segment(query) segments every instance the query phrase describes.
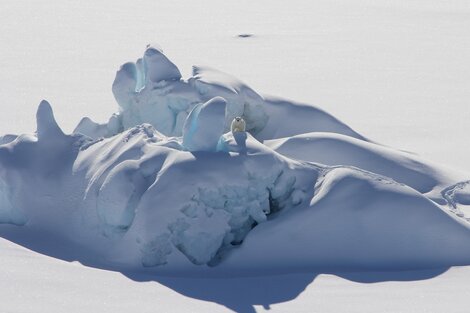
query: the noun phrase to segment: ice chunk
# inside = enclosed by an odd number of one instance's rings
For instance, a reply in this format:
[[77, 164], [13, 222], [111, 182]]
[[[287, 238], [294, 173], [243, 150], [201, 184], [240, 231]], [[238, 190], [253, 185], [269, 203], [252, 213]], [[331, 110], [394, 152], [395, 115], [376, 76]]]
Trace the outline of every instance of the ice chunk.
[[108, 127], [110, 131], [114, 130], [121, 131], [145, 123], [151, 124], [160, 132], [168, 136], [180, 136], [184, 120], [194, 105], [201, 102], [196, 92], [192, 91], [188, 84], [180, 80], [181, 75], [175, 65], [169, 61], [157, 48], [149, 47], [146, 51], [143, 59], [139, 59], [136, 63], [127, 63], [123, 65], [116, 75], [113, 85], [113, 94], [119, 105], [120, 109], [118, 119], [110, 120], [115, 125]]
[[106, 138], [117, 134], [122, 131], [122, 127], [121, 118], [119, 114], [113, 114], [110, 118], [107, 123], [100, 124], [93, 121], [87, 117], [83, 117], [73, 132], [75, 134], [82, 134], [87, 136], [93, 139]]
[[[197, 104], [206, 102], [217, 96], [223, 97], [226, 101], [225, 132], [229, 131], [232, 120], [238, 115], [246, 121], [246, 130], [260, 140], [273, 139], [317, 131], [340, 133], [363, 140], [365, 138], [334, 117], [318, 108], [307, 105], [271, 98], [265, 98], [240, 80], [230, 75], [206, 66], [193, 66], [193, 76], [186, 81], [181, 79], [181, 74], [177, 67], [163, 54], [160, 48], [149, 46], [145, 52], [144, 57], [132, 62], [124, 64], [117, 73], [113, 86], [113, 92], [120, 108], [119, 126], [113, 128], [121, 131], [146, 122], [151, 124], [160, 132], [168, 136], [181, 136], [184, 122], [188, 114]], [[294, 122], [286, 123], [286, 116]]]
[[183, 146], [190, 151], [215, 151], [220, 138], [224, 132], [226, 105], [226, 100], [220, 97], [216, 97], [205, 103], [197, 105], [191, 112], [187, 118], [183, 128]]
[[147, 80], [155, 83], [159, 82], [163, 80], [167, 81], [171, 81], [180, 80], [182, 76], [179, 70], [174, 63], [173, 63], [164, 55], [162, 50], [154, 46], [149, 45], [146, 50], [144, 54], [143, 62]]
[[222, 96], [227, 102], [226, 130], [229, 131], [232, 120], [238, 116], [243, 117], [246, 123], [246, 130], [256, 135], [260, 131], [264, 128], [268, 120], [268, 116], [263, 107], [264, 102], [263, 98], [247, 85], [236, 78], [227, 74], [209, 67], [193, 66], [193, 77], [189, 79], [189, 84], [195, 87], [201, 95], [202, 99], [207, 100], [215, 96]]
[[123, 64], [117, 72], [115, 79], [112, 86], [112, 91], [117, 102], [122, 110], [130, 109], [132, 105], [132, 95], [136, 92], [137, 80], [138, 75], [136, 65], [131, 62]]
[[237, 116], [243, 117], [246, 122], [246, 130], [254, 135], [262, 130], [268, 121], [268, 116], [264, 108], [264, 99], [252, 89], [237, 79], [229, 75], [207, 67], [194, 67], [193, 76], [187, 81], [182, 80], [181, 74], [177, 67], [164, 55], [160, 48], [149, 46], [146, 50], [143, 59], [138, 59], [136, 63], [130, 62], [123, 65], [117, 73], [114, 81], [112, 90], [120, 108], [119, 127], [113, 127], [122, 130], [144, 123], [150, 123], [159, 131], [168, 136], [181, 136], [185, 119], [191, 111], [197, 104], [206, 102], [217, 96], [223, 97], [226, 102], [226, 112], [224, 122], [224, 130], [229, 131], [232, 120]]
[[107, 128], [107, 124], [100, 124], [93, 121], [89, 118], [87, 117], [83, 117], [77, 126], [74, 130], [73, 133], [79, 133], [87, 136], [93, 139], [96, 139], [102, 137], [106, 137], [107, 133], [108, 133]]
[[38, 140], [49, 139], [57, 137], [63, 137], [64, 134], [58, 125], [54, 117], [52, 109], [50, 105], [46, 100], [42, 100], [38, 108], [36, 116], [37, 124], [37, 132]]
[[227, 224], [227, 215], [221, 211], [208, 211], [204, 214], [200, 214], [197, 219], [188, 220], [184, 218], [178, 218], [175, 222], [170, 224], [169, 228], [172, 234], [172, 242], [192, 263], [200, 265], [208, 263], [216, 254], [221, 246], [225, 235], [230, 229]]
[[145, 244], [141, 250], [142, 256], [142, 266], [149, 267], [163, 265], [167, 263], [167, 259], [168, 255], [172, 252], [172, 248], [170, 240], [169, 241], [170, 235], [167, 233], [160, 235], [155, 238], [151, 241]]

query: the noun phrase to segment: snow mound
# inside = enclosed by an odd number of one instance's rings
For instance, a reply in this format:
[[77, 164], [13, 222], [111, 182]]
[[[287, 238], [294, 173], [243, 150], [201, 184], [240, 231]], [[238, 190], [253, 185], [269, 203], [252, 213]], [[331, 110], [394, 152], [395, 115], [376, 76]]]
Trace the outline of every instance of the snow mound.
[[265, 126], [269, 118], [264, 107], [264, 99], [252, 89], [242, 82], [234, 77], [209, 67], [193, 66], [193, 77], [189, 79], [189, 84], [195, 87], [198, 91], [203, 100], [216, 96], [221, 96], [227, 100], [226, 130], [228, 130], [233, 119], [237, 116], [243, 117], [246, 123], [246, 130], [255, 135], [261, 131]]
[[[87, 240], [97, 246], [94, 251], [102, 254], [98, 238], [104, 235], [102, 246], [108, 241], [120, 242], [117, 251], [105, 251], [115, 257], [119, 255], [120, 262], [132, 267], [141, 264], [148, 267], [171, 263], [175, 266], [189, 261], [195, 264], [217, 263], [224, 253], [242, 242], [247, 233], [257, 224], [265, 222], [271, 212], [299, 205], [303, 199], [293, 197], [303, 190], [305, 181], [314, 182], [317, 173], [312, 169], [300, 171], [286, 159], [260, 143], [248, 133], [225, 134], [221, 140], [224, 152], [188, 152], [170, 138], [164, 136], [149, 125], [142, 125], [131, 129], [111, 138], [98, 141], [83, 146], [73, 166], [74, 175], [84, 177], [86, 183], [81, 210], [87, 218], [81, 221], [91, 229], [95, 229], [95, 233], [89, 231]], [[216, 99], [207, 103], [206, 112], [200, 110], [198, 122], [213, 117], [223, 121], [223, 99]], [[213, 143], [217, 144], [219, 137], [214, 137]], [[211, 114], [215, 108], [216, 115]]]
[[[111, 88], [119, 105], [119, 112], [112, 115], [107, 123], [100, 124], [84, 117], [73, 134], [65, 134], [56, 123], [51, 106], [45, 101], [40, 103], [37, 113], [37, 133], [27, 135], [7, 135], [0, 138], [0, 225], [2, 235], [13, 240], [21, 233], [21, 238], [41, 251], [40, 243], [35, 238], [44, 234], [60, 239], [75, 254], [59, 256], [69, 259], [75, 258], [90, 265], [119, 270], [141, 270], [163, 272], [218, 273], [260, 271], [369, 269], [382, 270], [470, 264], [469, 179], [460, 173], [455, 173], [413, 155], [372, 143], [340, 121], [318, 108], [260, 95], [239, 80], [207, 67], [195, 67], [193, 77], [183, 80], [178, 69], [158, 48], [148, 47], [142, 59], [122, 65]], [[230, 124], [234, 116], [241, 116], [246, 122], [247, 132], [229, 132]]]
[[226, 109], [227, 104], [224, 98], [216, 97], [203, 104], [198, 104], [193, 108], [185, 122], [183, 129], [183, 146], [190, 151], [215, 151], [220, 138], [224, 132]]
[[411, 188], [394, 182], [388, 179], [355, 169], [342, 167], [328, 170], [319, 178], [315, 187], [316, 193], [307, 206], [300, 210], [291, 210], [271, 222], [260, 225], [249, 234], [240, 248], [228, 258], [224, 264], [227, 268], [257, 272], [277, 272], [288, 264], [291, 271], [300, 271], [314, 268], [327, 271], [368, 270], [398, 270], [468, 264], [470, 253], [468, 246], [470, 235], [468, 224], [444, 211], [437, 205]]
[[437, 165], [424, 160], [412, 154], [340, 134], [319, 132], [298, 135], [290, 137], [266, 141], [264, 143], [276, 151], [291, 158], [320, 163], [331, 166], [342, 165], [353, 166], [391, 178], [398, 182], [403, 183], [415, 189], [421, 193], [428, 193], [437, 187], [438, 191], [453, 181], [444, 170]]
[[265, 127], [257, 135], [258, 140], [267, 140], [288, 137], [311, 132], [328, 132], [341, 134], [362, 140], [367, 141], [367, 139], [333, 116], [318, 108], [311, 105], [302, 104], [273, 97], [265, 96], [264, 106], [269, 118]]

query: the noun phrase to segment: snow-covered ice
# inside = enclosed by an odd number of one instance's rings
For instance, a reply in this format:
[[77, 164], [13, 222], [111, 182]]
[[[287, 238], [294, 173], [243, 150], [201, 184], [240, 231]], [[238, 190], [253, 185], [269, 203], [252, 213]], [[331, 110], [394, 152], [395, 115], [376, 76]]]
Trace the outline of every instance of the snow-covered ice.
[[[193, 66], [193, 76], [186, 81], [181, 80], [181, 75], [177, 67], [164, 55], [162, 50], [148, 46], [143, 57], [135, 63], [130, 62], [123, 65], [117, 73], [113, 85], [113, 93], [120, 107], [121, 128], [127, 128], [144, 123], [150, 123], [159, 131], [168, 136], [181, 136], [184, 123], [192, 110], [195, 115], [200, 110], [193, 111], [194, 107], [202, 102], [207, 102], [218, 96], [223, 98], [226, 104], [224, 129], [228, 131], [231, 121], [237, 116], [243, 116], [246, 122], [246, 128], [255, 134], [264, 128], [268, 118], [262, 106], [263, 98], [245, 84], [231, 76], [211, 68]], [[87, 126], [84, 130], [89, 134], [91, 127]], [[95, 127], [98, 135], [103, 133], [100, 129]], [[77, 132], [84, 128], [80, 125]], [[113, 135], [112, 131], [104, 134]], [[86, 125], [90, 124], [87, 119]]]
[[[239, 272], [275, 272], [309, 270], [382, 270], [413, 269], [470, 264], [470, 250], [465, 248], [470, 240], [470, 228], [465, 215], [458, 208], [467, 204], [468, 194], [465, 188], [452, 187], [466, 182], [466, 176], [411, 155], [370, 141], [321, 109], [283, 100], [260, 97], [254, 90], [228, 75], [214, 70], [195, 69], [191, 78], [183, 80], [176, 66], [160, 49], [148, 47], [141, 62], [124, 64], [116, 74], [113, 89], [120, 110], [112, 114], [108, 123], [99, 125], [85, 118], [72, 134], [65, 134], [56, 123], [50, 104], [43, 100], [37, 109], [37, 133], [8, 139], [0, 146], [2, 223], [23, 224], [21, 231], [30, 236], [47, 231], [77, 246], [77, 259], [99, 267], [176, 273], [183, 270], [221, 275], [227, 270]], [[246, 131], [230, 132], [230, 124], [236, 115], [248, 121]]]
[[[108, 46], [84, 52], [99, 28], [80, 28], [80, 35], [72, 38], [84, 47], [65, 45], [52, 54], [55, 66], [45, 56], [42, 39], [54, 50], [49, 38], [60, 35], [49, 21], [64, 20], [73, 29], [75, 23], [68, 6], [56, 5], [57, 14], [36, 24], [52, 26], [31, 46], [15, 56], [15, 33], [24, 26], [6, 22], [6, 58], [2, 81], [5, 108], [12, 102], [12, 91], [20, 89], [21, 100], [38, 103], [35, 128], [26, 117], [14, 125], [10, 114], [2, 114], [2, 132], [16, 131], [0, 136], [0, 236], [34, 251], [28, 251], [2, 239], [0, 245], [9, 258], [1, 258], [5, 287], [19, 281], [5, 293], [7, 310], [19, 310], [20, 303], [50, 310], [52, 303], [18, 298], [28, 276], [36, 283], [50, 280], [28, 271], [37, 264], [40, 272], [70, 274], [76, 290], [85, 289], [84, 276], [115, 285], [116, 298], [105, 298], [116, 303], [110, 311], [123, 310], [128, 303], [119, 298], [126, 286], [139, 287], [141, 308], [150, 309], [149, 289], [174, 300], [160, 301], [158, 309], [184, 311], [221, 310], [205, 301], [217, 302], [234, 311], [249, 312], [266, 310], [311, 311], [313, 305], [323, 311], [345, 311], [337, 305], [332, 307], [304, 298], [315, 293], [330, 300], [335, 290], [355, 293], [372, 282], [366, 289], [395, 295], [408, 287], [415, 288], [411, 297], [419, 299], [419, 287], [441, 295], [412, 306], [395, 306], [399, 301], [412, 299], [401, 294], [387, 309], [420, 311], [432, 304], [434, 310], [464, 308], [460, 301], [450, 301], [449, 279], [463, 286], [467, 271], [449, 266], [470, 265], [470, 186], [468, 173], [448, 168], [442, 162], [466, 168], [462, 131], [463, 105], [467, 89], [462, 88], [468, 63], [461, 57], [469, 41], [463, 37], [468, 9], [465, 3], [416, 3], [373, 4], [361, 0], [354, 3], [332, 4], [321, 0], [306, 7], [300, 1], [281, 10], [283, 18], [274, 14], [268, 28], [261, 23], [270, 11], [262, 2], [245, 5], [247, 9], [263, 8], [252, 22], [230, 23], [231, 14], [213, 14], [214, 20], [225, 22], [214, 28], [215, 22], [201, 23], [202, 12], [192, 4], [160, 4], [151, 11], [151, 6], [116, 4], [101, 12], [116, 10], [126, 28], [113, 29]], [[44, 288], [37, 296], [58, 293], [60, 300], [76, 303], [72, 309], [60, 304], [56, 309], [81, 311], [77, 299], [53, 288]], [[142, 52], [135, 48], [147, 34], [165, 44], [147, 46]], [[102, 74], [109, 62], [114, 66], [133, 58], [118, 69], [114, 81]], [[185, 23], [173, 23], [170, 11], [192, 11]], [[64, 67], [66, 55], [88, 59], [94, 70], [82, 62]], [[310, 18], [299, 22], [307, 27], [300, 33], [287, 18], [291, 15]], [[43, 89], [30, 82], [43, 63], [50, 66], [42, 71]], [[26, 4], [21, 2], [3, 7], [0, 14], [5, 18]], [[231, 131], [232, 120], [238, 116], [246, 120], [245, 131]], [[94, 289], [88, 293], [87, 309], [96, 308], [100, 300], [92, 294]], [[351, 308], [371, 310], [374, 300], [362, 306], [350, 296]], [[158, 31], [143, 26], [148, 12], [155, 12], [149, 25], [160, 25]], [[303, 101], [297, 102], [260, 93], [275, 93]], [[381, 143], [424, 154], [435, 161]], [[67, 264], [39, 254], [82, 263]], [[128, 277], [121, 279], [101, 269], [116, 271]], [[71, 11], [84, 13], [91, 6], [85, 4]], [[36, 63], [27, 76], [22, 65]], [[383, 116], [374, 118], [374, 108], [380, 106]], [[75, 108], [64, 115], [64, 101]], [[100, 24], [114, 15], [99, 14]], [[52, 285], [64, 285], [64, 281], [52, 277]], [[347, 280], [314, 273], [333, 273]], [[178, 35], [181, 25], [194, 25]], [[22, 134], [25, 125], [37, 131]], [[179, 294], [190, 297], [178, 305]], [[36, 15], [28, 8], [20, 16]], [[46, 15], [47, 4], [36, 13]], [[240, 25], [251, 25], [254, 29], [238, 29]], [[248, 84], [225, 72], [247, 79]], [[156, 289], [143, 281], [157, 282]], [[239, 15], [252, 20], [253, 13]], [[438, 117], [424, 122], [431, 113]], [[427, 285], [419, 280], [434, 278]], [[281, 39], [274, 49], [271, 41]], [[390, 280], [408, 281], [394, 285]], [[230, 3], [226, 9], [236, 12]], [[265, 286], [283, 286], [276, 290]]]
[[227, 103], [225, 99], [221, 97], [216, 97], [203, 104], [199, 104], [194, 107], [187, 117], [183, 126], [183, 146], [190, 151], [215, 151], [219, 142], [220, 137], [223, 135], [225, 126], [225, 116]]

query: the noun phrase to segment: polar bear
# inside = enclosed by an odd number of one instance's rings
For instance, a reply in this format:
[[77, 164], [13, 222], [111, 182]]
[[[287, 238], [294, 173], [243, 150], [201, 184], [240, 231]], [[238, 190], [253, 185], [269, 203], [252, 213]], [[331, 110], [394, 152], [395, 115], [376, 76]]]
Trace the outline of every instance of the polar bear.
[[244, 132], [246, 128], [246, 124], [244, 119], [241, 117], [238, 116], [234, 118], [231, 124], [231, 131], [232, 133], [237, 132]]

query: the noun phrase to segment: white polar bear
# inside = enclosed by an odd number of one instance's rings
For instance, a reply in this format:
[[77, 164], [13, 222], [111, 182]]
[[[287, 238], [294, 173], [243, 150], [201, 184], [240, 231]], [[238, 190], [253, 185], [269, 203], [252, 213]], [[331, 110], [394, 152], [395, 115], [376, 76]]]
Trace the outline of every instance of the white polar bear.
[[241, 117], [235, 117], [232, 122], [231, 125], [231, 131], [232, 133], [237, 132], [244, 132], [246, 128], [246, 124], [243, 118]]

